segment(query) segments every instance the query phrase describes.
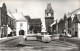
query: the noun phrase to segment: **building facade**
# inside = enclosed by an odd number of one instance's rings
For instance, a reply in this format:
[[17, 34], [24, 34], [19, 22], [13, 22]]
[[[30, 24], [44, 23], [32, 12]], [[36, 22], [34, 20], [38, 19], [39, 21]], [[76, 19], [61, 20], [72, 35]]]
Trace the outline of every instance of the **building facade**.
[[80, 8], [79, 8], [75, 10], [68, 14], [67, 13], [68, 16], [66, 17], [70, 18], [68, 20], [68, 32], [74, 37], [79, 37], [80, 39], [80, 29], [79, 31], [80, 27], [79, 23], [80, 25], [79, 19], [80, 21]]
[[75, 14], [74, 19], [73, 17], [73, 21], [72, 24], [73, 22], [72, 28], [72, 32], [73, 30], [72, 35], [75, 37], [80, 37], [80, 17], [79, 19], [80, 15], [80, 14]]
[[72, 27], [72, 18], [70, 16], [68, 19], [67, 17], [68, 23], [68, 33], [70, 33], [71, 35]]
[[[60, 33], [60, 34], [65, 32], [66, 35], [68, 33], [68, 21], [65, 13], [63, 18], [59, 20], [59, 22], [57, 22], [52, 26], [55, 27], [53, 28], [57, 33]], [[55, 28], [55, 29], [54, 28]]]
[[17, 36], [21, 35], [25, 35], [25, 37], [28, 33], [27, 34], [28, 30], [27, 27], [28, 29], [27, 25], [28, 25], [26, 20], [17, 20], [16, 23], [16, 34]]
[[6, 4], [5, 3], [1, 3], [0, 8], [0, 37], [4, 37], [7, 36], [7, 20], [8, 22], [7, 17], [7, 11]]
[[17, 12], [17, 11], [13, 13], [11, 13], [16, 20], [16, 34], [17, 36], [21, 35], [25, 35], [25, 37], [28, 33], [28, 21], [21, 12]]
[[66, 14], [64, 14], [64, 18], [63, 19], [59, 19], [61, 20], [58, 22], [58, 33], [66, 32], [67, 35], [68, 33], [72, 35], [74, 37], [79, 37], [80, 39], [80, 8], [78, 9], [73, 11], [73, 12]]
[[48, 3], [47, 8], [45, 11], [45, 19], [46, 31], [51, 34], [51, 30], [50, 26], [54, 21], [54, 12], [50, 3], [49, 5]]
[[30, 26], [29, 31], [30, 29], [31, 33], [41, 33], [41, 25], [42, 23], [40, 18], [35, 18], [37, 19], [31, 19], [30, 22]]
[[65, 28], [64, 25], [65, 27], [64, 20], [65, 19], [60, 19], [60, 20], [58, 24], [58, 33], [62, 33], [64, 28]]

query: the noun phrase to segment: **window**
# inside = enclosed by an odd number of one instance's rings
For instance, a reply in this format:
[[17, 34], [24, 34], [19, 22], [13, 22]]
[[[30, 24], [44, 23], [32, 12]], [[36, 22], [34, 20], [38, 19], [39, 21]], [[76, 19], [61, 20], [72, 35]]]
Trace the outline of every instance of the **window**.
[[51, 13], [48, 13], [48, 16], [51, 17]]
[[24, 26], [23, 25], [23, 23], [20, 23], [20, 27]]

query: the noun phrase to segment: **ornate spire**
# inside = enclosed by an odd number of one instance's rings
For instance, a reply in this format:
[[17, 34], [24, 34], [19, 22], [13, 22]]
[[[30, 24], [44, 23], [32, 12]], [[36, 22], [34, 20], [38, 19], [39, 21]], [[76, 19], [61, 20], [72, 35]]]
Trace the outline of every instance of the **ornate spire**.
[[52, 7], [50, 2], [47, 6], [47, 9], [45, 10], [52, 10]]
[[53, 10], [50, 2], [47, 6], [47, 7], [45, 11], [45, 13], [53, 13]]

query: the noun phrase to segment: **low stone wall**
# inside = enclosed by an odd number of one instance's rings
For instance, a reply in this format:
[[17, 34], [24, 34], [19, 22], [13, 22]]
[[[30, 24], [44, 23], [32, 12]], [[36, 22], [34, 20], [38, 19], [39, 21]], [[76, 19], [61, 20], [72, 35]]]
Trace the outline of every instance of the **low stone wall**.
[[25, 38], [28, 40], [37, 40], [37, 34], [27, 34]]
[[52, 37], [52, 40], [59, 40], [59, 37]]
[[59, 40], [59, 34], [53, 34], [52, 36], [52, 40]]
[[[38, 40], [38, 37], [40, 39], [42, 38], [34, 34], [30, 34], [26, 36], [27, 38], [27, 40]], [[52, 40], [59, 40], [59, 34], [53, 34], [52, 36]]]
[[27, 37], [27, 40], [37, 40], [37, 37]]

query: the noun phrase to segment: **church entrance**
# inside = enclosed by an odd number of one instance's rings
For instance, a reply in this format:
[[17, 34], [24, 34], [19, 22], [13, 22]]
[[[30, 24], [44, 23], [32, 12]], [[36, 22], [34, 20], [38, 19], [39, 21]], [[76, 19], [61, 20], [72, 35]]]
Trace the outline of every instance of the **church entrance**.
[[24, 30], [20, 30], [19, 33], [19, 35], [24, 35]]

